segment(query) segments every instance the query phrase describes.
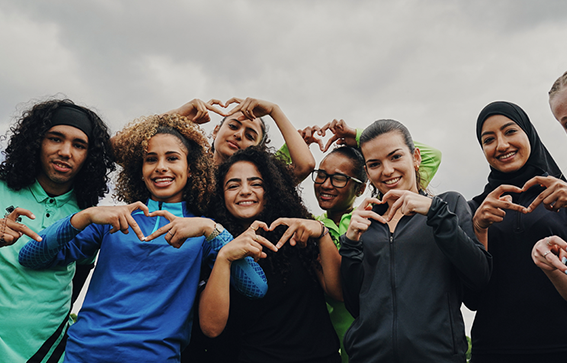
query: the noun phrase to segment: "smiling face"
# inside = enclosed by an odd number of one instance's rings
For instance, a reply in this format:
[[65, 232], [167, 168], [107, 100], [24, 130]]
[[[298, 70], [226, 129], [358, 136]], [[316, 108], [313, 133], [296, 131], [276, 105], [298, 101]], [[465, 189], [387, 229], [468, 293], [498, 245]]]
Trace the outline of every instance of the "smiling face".
[[251, 120], [245, 119], [242, 113], [238, 112], [230, 116], [219, 126], [217, 126], [213, 132], [214, 144], [214, 160], [217, 165], [228, 158], [238, 150], [259, 144], [263, 137], [263, 133], [260, 119]]
[[567, 87], [565, 87], [560, 90], [553, 95], [550, 100], [550, 106], [553, 114], [557, 120], [562, 126], [567, 133]]
[[483, 124], [481, 134], [481, 144], [487, 161], [496, 170], [506, 173], [517, 171], [525, 165], [531, 153], [531, 148], [527, 134], [520, 128], [520, 126], [510, 119], [502, 115], [493, 115], [487, 119]]
[[246, 161], [240, 161], [233, 164], [228, 171], [225, 177], [224, 184], [224, 193], [225, 205], [229, 213], [246, 224], [253, 222], [260, 214], [264, 210], [265, 204], [264, 194], [265, 194], [263, 178], [257, 168], [253, 163]]
[[157, 134], [148, 141], [148, 148], [143, 160], [142, 173], [144, 182], [151, 195], [152, 200], [170, 203], [176, 203], [183, 201], [183, 192], [189, 176], [189, 169], [187, 161], [188, 150], [176, 136], [168, 134]]
[[46, 132], [42, 141], [40, 153], [41, 170], [37, 178], [38, 181], [44, 189], [49, 195], [60, 195], [69, 191], [72, 187], [74, 179], [81, 169], [88, 155], [88, 138], [84, 132], [72, 126], [64, 125], [58, 125], [52, 127]]
[[[321, 184], [314, 184], [315, 195], [320, 208], [331, 213], [336, 212], [345, 212], [351, 209], [356, 198], [360, 192], [361, 184], [350, 179], [344, 187], [338, 188], [332, 185], [330, 176]], [[337, 153], [331, 153], [320, 164], [319, 169], [327, 174], [343, 174], [352, 177], [356, 177], [353, 171], [353, 163], [351, 159], [344, 155]]]
[[415, 148], [413, 154], [404, 141], [402, 134], [396, 131], [391, 131], [378, 136], [362, 145], [361, 150], [365, 160], [365, 167], [368, 177], [373, 185], [377, 188], [380, 193], [384, 194], [393, 189], [408, 190], [418, 193], [416, 172], [421, 161], [419, 149]]

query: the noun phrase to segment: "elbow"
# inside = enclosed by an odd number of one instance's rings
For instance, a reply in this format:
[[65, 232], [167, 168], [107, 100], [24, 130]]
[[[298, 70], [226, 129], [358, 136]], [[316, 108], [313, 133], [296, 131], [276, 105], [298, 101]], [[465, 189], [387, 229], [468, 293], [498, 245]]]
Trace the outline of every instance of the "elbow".
[[295, 168], [294, 173], [298, 183], [300, 183], [308, 177], [311, 172], [315, 169], [315, 161], [311, 155], [311, 157], [309, 161], [303, 161], [305, 162], [301, 165], [295, 165]]
[[208, 337], [209, 338], [215, 338], [217, 337], [224, 331], [225, 325], [207, 324], [201, 324], [201, 329], [204, 335]]

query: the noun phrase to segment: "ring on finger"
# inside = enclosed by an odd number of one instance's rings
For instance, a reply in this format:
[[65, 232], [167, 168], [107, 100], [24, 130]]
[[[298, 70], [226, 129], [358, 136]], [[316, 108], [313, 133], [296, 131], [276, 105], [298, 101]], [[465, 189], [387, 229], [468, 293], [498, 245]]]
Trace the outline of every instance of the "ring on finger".
[[545, 252], [542, 256], [542, 257], [546, 257], [547, 255], [548, 254], [552, 251], [549, 250]]

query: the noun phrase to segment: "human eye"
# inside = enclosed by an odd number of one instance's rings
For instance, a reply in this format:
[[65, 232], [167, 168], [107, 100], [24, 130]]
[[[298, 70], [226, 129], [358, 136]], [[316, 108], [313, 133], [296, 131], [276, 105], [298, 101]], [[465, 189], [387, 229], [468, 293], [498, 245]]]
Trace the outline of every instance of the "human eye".
[[325, 171], [321, 170], [318, 170], [316, 173], [315, 178], [316, 176], [316, 181], [323, 181], [327, 179], [328, 175]]
[[346, 183], [348, 179], [348, 177], [344, 175], [340, 174], [336, 174], [332, 177], [335, 182], [344, 183]]
[[506, 130], [505, 135], [506, 135], [510, 136], [515, 134], [517, 131], [518, 130], [514, 128], [510, 128]]
[[61, 142], [61, 138], [56, 136], [51, 136], [47, 137], [48, 140], [52, 142], [58, 143]]
[[492, 137], [487, 137], [482, 140], [483, 145], [487, 145], [493, 142], [494, 138]]
[[404, 155], [397, 153], [393, 155], [392, 156], [392, 160], [397, 160], [399, 159]]
[[225, 190], [235, 190], [239, 187], [239, 183], [233, 182], [232, 183], [228, 183], [225, 187]]
[[382, 164], [378, 161], [369, 161], [371, 162], [367, 162], [367, 167], [371, 169], [379, 168], [378, 167]]
[[146, 156], [144, 160], [145, 163], [152, 163], [157, 161], [157, 158], [154, 156]]
[[247, 139], [249, 139], [251, 141], [255, 141], [256, 139], [257, 138], [253, 135], [255, 134], [249, 133], [246, 134]]
[[234, 130], [238, 129], [238, 125], [234, 123], [230, 123], [229, 121], [228, 126], [229, 128], [233, 130]]
[[73, 146], [78, 149], [83, 150], [87, 149], [87, 146], [81, 143], [78, 143]]
[[172, 162], [176, 161], [180, 159], [178, 156], [170, 156], [166, 159], [171, 162]]

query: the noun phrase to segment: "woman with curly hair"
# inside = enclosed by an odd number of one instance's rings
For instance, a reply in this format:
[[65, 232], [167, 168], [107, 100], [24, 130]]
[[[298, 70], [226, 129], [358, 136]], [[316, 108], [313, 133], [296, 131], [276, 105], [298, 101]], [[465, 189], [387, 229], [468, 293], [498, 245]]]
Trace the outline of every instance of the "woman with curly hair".
[[221, 347], [232, 355], [230, 361], [255, 362], [340, 362], [339, 343], [326, 309], [324, 292], [342, 301], [342, 293], [339, 279], [340, 257], [325, 227], [311, 216], [304, 205], [295, 187], [288, 167], [279, 159], [254, 147], [237, 152], [217, 169], [217, 187], [211, 207], [211, 214], [233, 234], [248, 233], [262, 235], [278, 248], [277, 252], [267, 251], [267, 257], [259, 262], [266, 274], [269, 284], [269, 290], [264, 298], [252, 301], [228, 286], [229, 271], [225, 269], [223, 274], [212, 273], [201, 296], [199, 310], [201, 327], [206, 335], [212, 337], [219, 335], [224, 329], [230, 309], [229, 332], [232, 336], [230, 348]]
[[236, 281], [237, 289], [249, 296], [262, 297], [267, 287], [263, 273], [251, 258], [241, 260], [246, 256], [262, 257], [260, 241], [244, 236], [231, 243], [232, 237], [222, 226], [207, 218], [196, 217], [206, 210], [209, 198], [214, 188], [211, 160], [205, 137], [197, 125], [178, 115], [164, 115], [142, 118], [132, 123], [116, 136], [114, 144], [118, 162], [122, 167], [117, 184], [117, 198], [129, 205], [90, 208], [61, 220], [42, 232], [42, 242], [32, 241], [20, 251], [20, 264], [35, 269], [65, 264], [77, 259], [94, 255], [100, 249], [98, 263], [77, 321], [69, 330], [65, 361], [76, 362], [105, 362], [114, 361], [129, 362], [139, 360], [158, 362], [179, 362], [181, 349], [189, 342], [192, 320], [192, 307], [197, 290], [202, 263], [211, 263], [216, 259], [232, 266], [233, 273], [239, 277]]

